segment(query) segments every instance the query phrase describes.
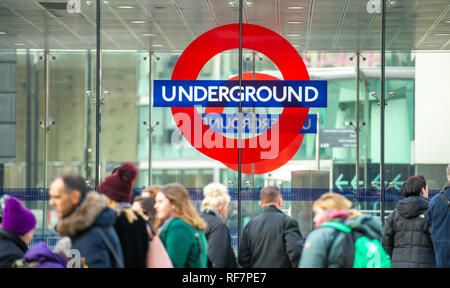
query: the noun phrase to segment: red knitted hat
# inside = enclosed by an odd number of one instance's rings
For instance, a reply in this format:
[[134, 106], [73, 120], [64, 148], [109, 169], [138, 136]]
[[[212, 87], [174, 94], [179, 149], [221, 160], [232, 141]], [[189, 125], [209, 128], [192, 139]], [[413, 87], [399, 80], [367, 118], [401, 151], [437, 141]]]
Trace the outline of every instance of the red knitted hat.
[[99, 187], [99, 191], [106, 196], [111, 199], [119, 203], [124, 202], [130, 202], [132, 197], [133, 181], [137, 178], [138, 172], [137, 167], [133, 163], [127, 162], [121, 165], [113, 174], [109, 176], [103, 181]]

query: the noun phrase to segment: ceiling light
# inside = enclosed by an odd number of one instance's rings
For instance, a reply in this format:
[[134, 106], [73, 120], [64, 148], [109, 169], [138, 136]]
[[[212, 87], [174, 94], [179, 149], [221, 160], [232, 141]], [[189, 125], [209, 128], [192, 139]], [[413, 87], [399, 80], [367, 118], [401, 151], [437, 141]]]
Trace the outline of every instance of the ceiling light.
[[155, 34], [149, 33], [144, 33], [140, 35], [143, 36], [149, 36], [147, 37], [155, 36]]
[[450, 24], [450, 20], [446, 20], [445, 23]]
[[300, 10], [304, 9], [304, 7], [298, 6], [291, 6], [287, 8], [290, 10]]
[[26, 44], [22, 43], [15, 43], [16, 46], [23, 46]]
[[450, 34], [450, 33], [436, 33], [433, 35], [438, 36], [449, 36]]
[[0, 35], [5, 35], [7, 33], [5, 32], [1, 32], [0, 30]]
[[159, 44], [153, 44], [152, 47], [162, 47], [165, 45]]
[[301, 35], [299, 34], [287, 34], [288, 37], [301, 37]]
[[131, 22], [133, 24], [144, 24], [147, 22], [145, 21], [140, 20], [136, 20]]
[[288, 21], [288, 24], [302, 24], [305, 22], [299, 21]]
[[123, 5], [121, 6], [116, 7], [119, 9], [134, 9], [134, 7], [133, 6]]

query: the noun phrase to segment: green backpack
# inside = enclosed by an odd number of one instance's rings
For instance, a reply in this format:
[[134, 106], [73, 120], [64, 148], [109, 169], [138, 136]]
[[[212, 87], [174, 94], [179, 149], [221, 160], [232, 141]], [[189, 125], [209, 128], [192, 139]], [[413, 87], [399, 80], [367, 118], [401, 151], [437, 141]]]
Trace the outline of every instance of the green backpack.
[[[378, 239], [372, 239], [359, 231], [353, 230], [348, 226], [340, 222], [332, 221], [328, 221], [321, 225], [321, 227], [331, 227], [346, 234], [345, 235], [342, 244], [344, 253], [340, 259], [339, 264], [339, 268], [390, 268], [390, 259]], [[336, 239], [338, 233], [336, 233], [334, 239]]]

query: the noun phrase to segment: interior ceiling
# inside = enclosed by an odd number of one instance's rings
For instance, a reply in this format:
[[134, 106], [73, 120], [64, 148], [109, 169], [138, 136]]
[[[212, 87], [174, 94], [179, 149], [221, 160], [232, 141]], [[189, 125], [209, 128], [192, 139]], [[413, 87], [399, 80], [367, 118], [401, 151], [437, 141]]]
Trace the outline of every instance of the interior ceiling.
[[[221, 25], [239, 22], [238, 0], [102, 0], [101, 24], [101, 49], [126, 50], [150, 50], [163, 51], [184, 50], [196, 37], [213, 28]], [[299, 50], [348, 51], [381, 50], [381, 14], [369, 14], [366, 7], [368, 0], [244, 0], [244, 22], [263, 26], [277, 32], [290, 41]], [[81, 14], [69, 14], [65, 8], [67, 1], [57, 0], [0, 0], [0, 49], [28, 48], [33, 49], [96, 49], [96, 15], [95, 0], [81, 0]], [[393, 0], [387, 2], [386, 48], [390, 51], [429, 50], [439, 50], [450, 51], [450, 0]], [[125, 9], [118, 6], [128, 6], [133, 7]], [[146, 21], [141, 24], [132, 21]], [[291, 7], [303, 7], [295, 9]]]

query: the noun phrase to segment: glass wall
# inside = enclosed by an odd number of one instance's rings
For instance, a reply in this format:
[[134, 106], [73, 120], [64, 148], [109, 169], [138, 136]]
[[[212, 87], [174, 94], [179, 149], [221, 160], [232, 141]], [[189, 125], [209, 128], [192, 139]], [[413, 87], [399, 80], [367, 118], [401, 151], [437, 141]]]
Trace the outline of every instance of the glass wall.
[[[384, 171], [385, 207], [387, 216], [401, 197], [402, 184], [410, 175], [423, 174], [429, 183], [430, 199], [446, 183], [445, 168], [450, 161], [448, 115], [449, 88], [445, 77], [449, 74], [449, 17], [444, 0], [428, 5], [405, 3], [402, 7], [387, 5], [386, 28], [386, 53], [382, 53], [382, 16], [379, 10], [370, 8], [365, 1], [156, 1], [101, 1], [99, 8], [94, 1], [80, 1], [80, 6], [68, 7], [66, 3], [0, 0], [0, 184], [1, 194], [14, 194], [24, 201], [38, 216], [38, 237], [53, 237], [56, 217], [47, 204], [47, 188], [53, 178], [65, 172], [74, 172], [83, 176], [93, 188], [123, 162], [131, 161], [139, 167], [139, 176], [135, 192], [149, 185], [178, 182], [186, 186], [198, 208], [202, 199], [201, 189], [210, 182], [221, 182], [228, 187], [233, 200], [228, 219], [233, 238], [237, 239], [240, 219], [241, 228], [262, 211], [258, 204], [260, 188], [269, 185], [280, 186], [284, 198], [283, 211], [297, 219], [304, 237], [312, 230], [312, 202], [325, 192], [331, 190], [346, 195], [362, 211], [380, 217], [380, 167]], [[327, 108], [227, 107], [201, 107], [181, 109], [154, 106], [154, 80], [190, 80], [327, 80]], [[182, 120], [194, 122], [201, 115], [212, 113], [284, 114], [293, 118], [280, 128], [275, 122], [271, 127], [272, 140], [277, 140], [275, 158], [255, 160], [256, 149], [242, 146], [240, 158], [237, 147], [214, 154], [211, 147], [194, 148], [195, 127], [182, 135]], [[224, 38], [204, 43], [190, 56], [182, 56], [202, 34], [229, 24], [235, 27], [218, 35]], [[317, 116], [317, 133], [294, 133], [288, 128], [309, 125], [305, 115]], [[235, 139], [263, 138], [264, 132], [217, 133], [236, 144]], [[385, 83], [385, 142], [381, 144], [381, 81]], [[183, 75], [174, 72], [183, 57], [191, 64]], [[241, 37], [238, 23], [244, 23]], [[381, 147], [386, 153], [381, 159]]]

